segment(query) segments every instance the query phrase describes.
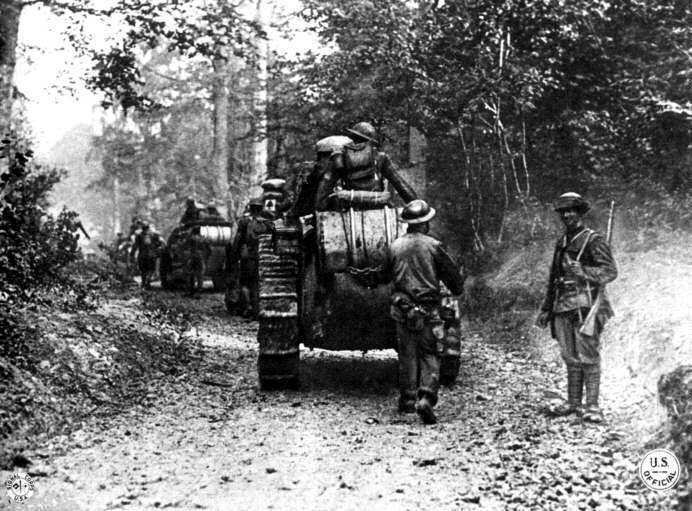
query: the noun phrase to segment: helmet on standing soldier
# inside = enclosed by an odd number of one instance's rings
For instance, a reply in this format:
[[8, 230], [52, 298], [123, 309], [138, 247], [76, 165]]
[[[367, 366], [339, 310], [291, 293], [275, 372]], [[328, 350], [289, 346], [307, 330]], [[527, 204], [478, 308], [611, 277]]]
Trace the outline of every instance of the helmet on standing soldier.
[[590, 207], [589, 203], [579, 194], [574, 192], [567, 192], [558, 197], [554, 204], [554, 210], [560, 212], [558, 211], [569, 209], [575, 209], [578, 213], [582, 215], [589, 211]]

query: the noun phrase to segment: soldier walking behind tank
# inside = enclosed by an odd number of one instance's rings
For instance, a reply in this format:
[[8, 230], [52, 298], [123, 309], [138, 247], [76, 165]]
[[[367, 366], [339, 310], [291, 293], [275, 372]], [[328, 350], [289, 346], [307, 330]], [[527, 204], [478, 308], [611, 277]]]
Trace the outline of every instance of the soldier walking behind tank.
[[[584, 421], [601, 422], [603, 417], [599, 404], [600, 366], [600, 354], [599, 337], [605, 323], [614, 313], [604, 294], [597, 300], [598, 290], [617, 277], [617, 269], [607, 240], [599, 233], [585, 227], [582, 222], [583, 215], [589, 210], [589, 204], [578, 194], [569, 192], [558, 197], [554, 209], [558, 212], [565, 227], [565, 233], [558, 241], [555, 248], [546, 295], [536, 322], [538, 326], [543, 328], [550, 324], [552, 336], [556, 339], [567, 367], [568, 400], [548, 411], [556, 415], [581, 414]], [[582, 326], [595, 302], [597, 307], [595, 326], [590, 336], [585, 333]], [[582, 399], [584, 386], [586, 390], [586, 408], [582, 410]]]
[[457, 264], [447, 252], [440, 241], [428, 235], [430, 221], [436, 213], [424, 200], [416, 199], [407, 204], [401, 214], [401, 220], [408, 224], [407, 233], [394, 241], [390, 247], [384, 274], [393, 281], [391, 304], [391, 315], [396, 322], [398, 346], [400, 400], [399, 411], [406, 414], [416, 411], [425, 424], [434, 424], [437, 420], [433, 410], [438, 398], [440, 363], [438, 344], [442, 345], [444, 338], [444, 321], [439, 315], [442, 296], [440, 285], [441, 280], [453, 294], [462, 294], [464, 281]]
[[141, 229], [136, 236], [130, 252], [130, 258], [135, 259], [135, 253], [141, 277], [141, 284], [143, 289], [150, 289], [151, 277], [156, 268], [156, 261], [162, 242], [160, 236], [150, 229], [150, 225], [146, 222], [141, 222]]

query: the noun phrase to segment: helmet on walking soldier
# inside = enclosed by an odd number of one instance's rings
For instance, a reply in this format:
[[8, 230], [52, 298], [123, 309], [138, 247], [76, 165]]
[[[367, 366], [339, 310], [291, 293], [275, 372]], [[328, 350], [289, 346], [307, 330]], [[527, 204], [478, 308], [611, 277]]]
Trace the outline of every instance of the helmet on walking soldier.
[[435, 209], [429, 206], [427, 202], [421, 199], [415, 199], [407, 204], [404, 208], [400, 216], [401, 220], [409, 224], [418, 224], [427, 222], [433, 218], [436, 213]]

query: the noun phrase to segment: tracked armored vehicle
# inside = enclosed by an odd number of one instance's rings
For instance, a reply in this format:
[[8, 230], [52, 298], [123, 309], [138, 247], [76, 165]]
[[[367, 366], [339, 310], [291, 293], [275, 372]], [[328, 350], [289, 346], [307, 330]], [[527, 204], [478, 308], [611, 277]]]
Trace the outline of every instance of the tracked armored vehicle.
[[194, 278], [194, 285], [201, 289], [203, 279], [208, 278], [212, 280], [214, 291], [224, 291], [226, 281], [224, 268], [226, 256], [226, 247], [231, 243], [234, 232], [234, 227], [232, 223], [217, 220], [209, 221], [201, 220], [176, 227], [172, 232], [161, 254], [160, 267], [160, 278], [162, 287], [166, 289], [178, 289], [189, 288], [191, 279]]
[[[258, 269], [259, 283], [259, 350], [258, 369], [260, 384], [263, 388], [293, 388], [299, 385], [300, 345], [331, 350], [349, 350], [396, 349], [396, 329], [389, 313], [390, 286], [381, 281], [381, 273], [389, 245], [405, 231], [405, 225], [399, 221], [397, 210], [381, 203], [379, 192], [358, 192], [356, 202], [336, 211], [320, 211], [293, 221], [281, 219], [275, 221], [271, 233], [260, 236]], [[442, 357], [440, 381], [444, 384], [451, 384], [459, 372], [459, 315], [454, 300], [447, 300], [446, 319], [447, 334], [443, 346], [439, 346]]]

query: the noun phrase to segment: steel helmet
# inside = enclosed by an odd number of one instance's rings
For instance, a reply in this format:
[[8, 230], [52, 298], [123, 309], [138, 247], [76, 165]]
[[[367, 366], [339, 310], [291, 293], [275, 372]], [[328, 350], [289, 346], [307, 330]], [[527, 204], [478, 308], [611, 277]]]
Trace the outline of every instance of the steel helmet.
[[376, 144], [378, 143], [376, 137], [376, 131], [372, 124], [368, 122], [359, 122], [352, 127], [346, 130], [350, 134], [362, 139], [364, 139]]
[[315, 145], [315, 149], [316, 153], [327, 153], [331, 154], [337, 151], [341, 151], [344, 146], [354, 143], [352, 139], [344, 135], [333, 135], [320, 139]]
[[590, 208], [589, 204], [580, 194], [573, 192], [568, 192], [561, 195], [554, 203], [554, 210], [559, 211], [567, 209], [574, 209], [581, 214], [585, 214]]
[[407, 204], [404, 208], [400, 216], [401, 220], [409, 224], [417, 224], [427, 222], [433, 218], [436, 213], [435, 209], [429, 206], [427, 202], [421, 199], [415, 199]]

